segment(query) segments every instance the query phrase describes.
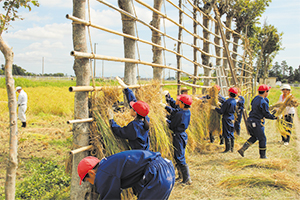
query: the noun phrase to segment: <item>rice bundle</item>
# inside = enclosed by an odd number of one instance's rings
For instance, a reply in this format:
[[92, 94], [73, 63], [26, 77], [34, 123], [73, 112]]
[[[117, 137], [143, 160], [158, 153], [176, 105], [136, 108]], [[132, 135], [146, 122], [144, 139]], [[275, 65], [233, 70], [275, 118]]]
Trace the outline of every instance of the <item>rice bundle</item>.
[[200, 151], [204, 150], [199, 148], [201, 148], [203, 143], [202, 143], [207, 135], [204, 135], [207, 133], [208, 115], [210, 111], [210, 109], [207, 105], [207, 103], [204, 103], [201, 99], [200, 101], [197, 97], [193, 97], [193, 102], [190, 110], [191, 112], [191, 119], [189, 127], [187, 130], [187, 133], [189, 137], [188, 140], [189, 144], [187, 147], [188, 151], [192, 152], [196, 149], [197, 150], [202, 150]]
[[212, 106], [218, 106], [218, 89], [214, 86], [208, 90], [209, 95], [211, 98], [209, 99], [207, 107], [210, 109], [208, 116], [208, 131], [212, 133], [215, 136], [219, 136], [221, 133], [221, 115], [220, 115], [214, 110], [209, 108]]
[[299, 103], [297, 99], [291, 94], [287, 96], [284, 102], [279, 102], [270, 107], [270, 111], [273, 112], [271, 111], [277, 110], [276, 114], [274, 115], [278, 117], [277, 122], [277, 127], [281, 135], [286, 138], [290, 133], [292, 130], [292, 123], [288, 122], [283, 119], [280, 118], [281, 115], [284, 114], [286, 107], [298, 107]]
[[155, 151], [161, 152], [162, 156], [167, 157], [171, 159], [173, 150], [172, 142], [171, 131], [168, 127], [166, 121], [166, 115], [165, 110], [160, 104], [162, 98], [160, 91], [160, 84], [157, 82], [152, 82], [150, 86], [140, 87], [142, 88], [137, 89], [136, 94], [136, 98], [145, 102], [149, 105], [150, 111], [148, 115], [150, 119], [150, 128], [149, 132], [150, 142], [150, 150]]
[[[287, 96], [284, 102], [279, 102], [281, 103], [280, 106], [278, 105], [278, 109], [275, 115], [278, 116], [279, 116], [283, 113], [287, 106], [288, 107], [298, 107], [299, 103], [297, 99], [291, 94]], [[272, 107], [273, 110], [276, 104], [273, 106]], [[278, 104], [280, 103], [276, 103]]]

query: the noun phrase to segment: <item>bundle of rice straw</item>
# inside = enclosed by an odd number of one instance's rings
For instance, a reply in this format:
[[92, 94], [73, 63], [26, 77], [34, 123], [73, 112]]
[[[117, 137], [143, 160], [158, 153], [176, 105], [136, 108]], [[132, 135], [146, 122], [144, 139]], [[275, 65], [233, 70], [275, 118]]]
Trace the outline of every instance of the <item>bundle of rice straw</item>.
[[273, 112], [274, 110], [278, 111], [274, 115], [278, 117], [277, 122], [277, 127], [281, 135], [286, 138], [287, 135], [290, 135], [290, 133], [292, 130], [292, 123], [286, 121], [279, 116], [284, 115], [284, 110], [285, 112], [286, 107], [298, 107], [299, 103], [297, 99], [291, 94], [287, 96], [284, 102], [279, 102], [270, 107], [270, 111]]
[[220, 115], [214, 110], [210, 109], [211, 106], [218, 106], [218, 89], [214, 86], [208, 90], [208, 93], [211, 98], [209, 99], [207, 107], [211, 110], [210, 111], [208, 115], [208, 130], [215, 136], [219, 136], [221, 133], [221, 115]]

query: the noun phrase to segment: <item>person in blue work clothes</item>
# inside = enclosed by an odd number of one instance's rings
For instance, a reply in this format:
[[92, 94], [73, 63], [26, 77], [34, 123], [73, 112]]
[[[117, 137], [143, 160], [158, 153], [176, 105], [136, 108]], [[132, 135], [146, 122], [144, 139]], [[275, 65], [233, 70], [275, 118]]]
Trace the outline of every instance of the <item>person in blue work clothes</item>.
[[235, 98], [238, 93], [238, 89], [234, 87], [231, 87], [228, 91], [229, 98], [222, 104], [221, 108], [220, 108], [213, 106], [211, 107], [214, 109], [220, 114], [222, 115], [222, 136], [225, 140], [225, 149], [223, 153], [229, 152], [229, 151], [233, 152], [234, 144], [234, 114], [236, 110], [236, 102]]
[[175, 180], [180, 180], [182, 177], [182, 182], [180, 183], [187, 184], [191, 184], [191, 180], [188, 166], [186, 162], [185, 155], [185, 151], [188, 139], [188, 134], [184, 131], [188, 128], [190, 121], [191, 113], [189, 109], [192, 103], [192, 97], [186, 94], [183, 94], [179, 96], [178, 95], [176, 103], [179, 107], [179, 109], [175, 108], [173, 108], [164, 104], [163, 105], [167, 111], [172, 116], [171, 118], [167, 120], [169, 127], [173, 132], [174, 159], [176, 163], [176, 167], [178, 170], [179, 177]]
[[[221, 106], [226, 100], [220, 93], [221, 87], [219, 85], [215, 85], [212, 87], [216, 87], [218, 91], [218, 100]], [[209, 132], [209, 138], [211, 143], [214, 143], [215, 139], [215, 138], [212, 132]], [[207, 95], [200, 97], [202, 98], [199, 98], [205, 102], [209, 99], [211, 98], [208, 94]], [[221, 146], [224, 142], [224, 137], [223, 139], [222, 135], [220, 135], [220, 144]]]
[[264, 131], [265, 127], [264, 129], [265, 118], [275, 120], [273, 119], [278, 119], [277, 118], [269, 112], [269, 101], [267, 98], [270, 88], [269, 86], [264, 84], [259, 86], [258, 90], [258, 94], [251, 102], [251, 107], [252, 107], [247, 120], [246, 125], [251, 136], [243, 145], [241, 149], [238, 150], [238, 152], [243, 158], [244, 156], [244, 152], [253, 144], [258, 140], [259, 140], [259, 150], [260, 158], [264, 159], [267, 158], [266, 155], [266, 143], [267, 139], [265, 134]]
[[[176, 100], [175, 100], [170, 96], [169, 91], [166, 90], [162, 93], [164, 93], [167, 104], [168, 104], [173, 108], [178, 108], [180, 107], [176, 104]], [[180, 89], [180, 93], [183, 94], [188, 94], [189, 89], [187, 87], [183, 87]]]
[[244, 105], [245, 101], [244, 97], [240, 95], [239, 97], [238, 95], [237, 108], [237, 118], [235, 119], [234, 126], [235, 131], [237, 135], [240, 135], [240, 131], [241, 127], [240, 124], [241, 122], [244, 109]]
[[118, 77], [116, 78], [120, 84], [124, 89], [125, 94], [129, 104], [131, 108], [130, 113], [134, 120], [130, 122], [127, 126], [122, 127], [117, 124], [113, 119], [114, 115], [111, 109], [108, 110], [108, 116], [111, 127], [113, 134], [124, 139], [128, 139], [131, 149], [149, 150], [150, 144], [150, 139], [148, 134], [149, 132], [149, 122], [150, 120], [148, 116], [149, 110], [149, 105], [142, 101], [137, 101], [134, 94], [132, 90], [130, 90], [126, 84]]
[[80, 186], [82, 182], [88, 182], [95, 186], [97, 192], [101, 197], [97, 199], [121, 199], [121, 195], [122, 189], [126, 189], [132, 187], [134, 194], [140, 199], [159, 199], [163, 200], [168, 199], [173, 188], [175, 180], [175, 171], [172, 162], [166, 159], [162, 158], [160, 153], [146, 150], [127, 150], [102, 159], [101, 162], [98, 158], [91, 156], [85, 157], [79, 162], [77, 170], [80, 178]]

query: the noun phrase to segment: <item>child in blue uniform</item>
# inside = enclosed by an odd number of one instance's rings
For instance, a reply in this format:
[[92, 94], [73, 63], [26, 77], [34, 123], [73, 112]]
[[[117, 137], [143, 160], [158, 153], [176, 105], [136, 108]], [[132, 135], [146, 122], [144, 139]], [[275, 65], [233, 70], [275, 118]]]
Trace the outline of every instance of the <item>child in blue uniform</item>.
[[122, 189], [124, 189], [132, 187], [135, 195], [137, 195], [138, 199], [168, 199], [174, 185], [175, 173], [172, 162], [166, 159], [162, 158], [160, 152], [153, 152], [145, 150], [130, 150], [118, 153], [102, 159], [101, 161], [95, 157], [89, 156], [81, 160], [78, 165], [78, 174], [80, 178], [80, 186], [82, 181], [87, 181], [96, 186], [96, 190], [100, 195], [100, 199], [121, 199], [121, 195]]
[[109, 119], [112, 131], [115, 135], [124, 139], [128, 139], [131, 149], [136, 149], [149, 150], [150, 144], [150, 139], [148, 135], [149, 129], [149, 123], [150, 119], [147, 115], [149, 112], [149, 108], [148, 104], [142, 101], [137, 101], [133, 92], [127, 86], [119, 77], [116, 77], [120, 84], [123, 88], [129, 104], [131, 108], [130, 113], [134, 120], [130, 122], [127, 126], [121, 127], [113, 120], [113, 113], [110, 109], [109, 114]]
[[258, 95], [251, 101], [251, 105], [252, 109], [249, 114], [249, 116], [246, 123], [248, 130], [251, 136], [244, 144], [242, 148], [238, 150], [238, 152], [243, 158], [244, 156], [244, 152], [253, 144], [258, 140], [259, 140], [259, 150], [260, 158], [265, 159], [263, 158], [267, 158], [266, 155], [266, 142], [267, 140], [264, 131], [264, 127], [265, 119], [263, 118], [272, 119], [277, 119], [277, 117], [276, 117], [269, 112], [269, 101], [267, 98], [269, 91], [270, 87], [266, 85], [260, 85], [258, 89]]
[[240, 125], [243, 113], [245, 100], [243, 96], [240, 95], [238, 98], [237, 105], [237, 118], [235, 119], [234, 126], [235, 132], [238, 134], [236, 135], [240, 135], [240, 129], [241, 129]]
[[182, 177], [183, 179], [181, 183], [186, 184], [190, 184], [191, 182], [188, 165], [187, 165], [185, 157], [185, 149], [187, 144], [188, 136], [185, 131], [188, 127], [190, 122], [191, 113], [189, 109], [192, 103], [192, 97], [186, 94], [181, 94], [183, 95], [178, 96], [176, 103], [179, 107], [179, 109], [173, 108], [165, 105], [165, 109], [169, 112], [172, 117], [166, 122], [169, 124], [169, 128], [173, 131], [173, 138], [174, 154], [174, 158], [176, 162], [176, 166], [179, 172], [179, 175], [181, 171]]
[[225, 148], [224, 153], [228, 152], [230, 149], [232, 153], [233, 152], [234, 144], [234, 114], [236, 110], [236, 102], [235, 98], [238, 93], [238, 89], [234, 87], [233, 87], [228, 90], [229, 98], [222, 104], [221, 108], [220, 108], [213, 106], [211, 107], [213, 108], [220, 114], [222, 115], [222, 136], [225, 140]]

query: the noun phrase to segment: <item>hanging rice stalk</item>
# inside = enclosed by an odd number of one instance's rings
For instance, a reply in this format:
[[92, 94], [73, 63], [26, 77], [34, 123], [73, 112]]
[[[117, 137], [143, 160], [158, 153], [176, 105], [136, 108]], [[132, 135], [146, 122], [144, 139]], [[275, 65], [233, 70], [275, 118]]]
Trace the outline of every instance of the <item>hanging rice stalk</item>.
[[191, 112], [191, 119], [189, 127], [187, 130], [189, 144], [187, 147], [188, 151], [192, 152], [195, 150], [202, 151], [204, 147], [203, 146], [203, 142], [206, 136], [207, 128], [208, 128], [207, 124], [208, 120], [208, 115], [210, 111], [209, 109], [210, 109], [207, 105], [207, 103], [205, 103], [201, 100], [196, 97], [193, 97], [193, 102], [190, 110]]
[[218, 98], [218, 89], [214, 86], [208, 89], [208, 93], [211, 98], [208, 101], [207, 109], [209, 109], [208, 118], [208, 131], [212, 133], [215, 136], [219, 136], [221, 133], [221, 115], [220, 115], [214, 110], [210, 109], [211, 106], [219, 106], [218, 103], [219, 103]]
[[150, 141], [150, 149], [153, 151], [157, 151], [161, 153], [163, 157], [167, 157], [171, 159], [173, 150], [172, 143], [171, 130], [167, 126], [165, 109], [159, 104], [164, 97], [161, 96], [160, 89], [160, 84], [157, 82], [153, 82], [150, 86], [142, 87], [136, 90], [136, 98], [143, 101], [148, 103], [150, 110], [148, 115], [150, 119], [150, 129], [149, 133]]

